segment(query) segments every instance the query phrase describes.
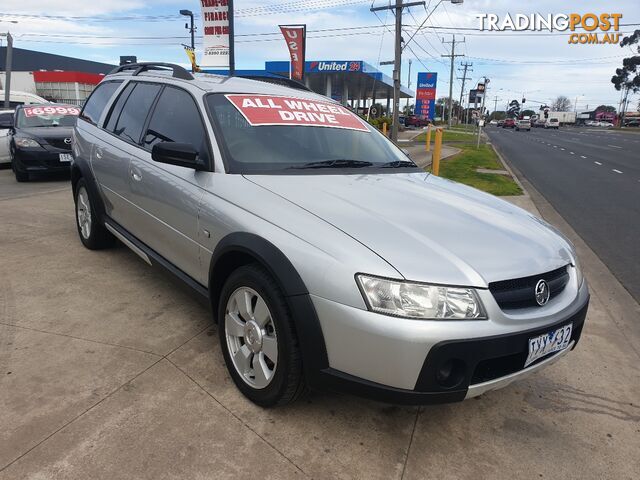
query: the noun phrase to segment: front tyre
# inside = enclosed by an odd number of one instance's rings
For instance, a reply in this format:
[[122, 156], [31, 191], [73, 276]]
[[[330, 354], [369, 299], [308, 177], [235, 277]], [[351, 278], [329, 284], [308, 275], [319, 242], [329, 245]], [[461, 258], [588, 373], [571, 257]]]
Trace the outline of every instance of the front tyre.
[[75, 202], [76, 224], [80, 239], [85, 247], [92, 250], [104, 249], [110, 247], [114, 244], [115, 239], [111, 233], [107, 230], [96, 215], [95, 203], [92, 199], [85, 181], [82, 177], [76, 184], [75, 193]]
[[251, 264], [239, 268], [230, 275], [222, 290], [218, 307], [218, 319], [219, 334], [223, 355], [229, 372], [238, 389], [253, 402], [264, 407], [287, 404], [296, 400], [305, 392], [300, 349], [289, 309], [280, 287], [267, 271], [257, 264]]

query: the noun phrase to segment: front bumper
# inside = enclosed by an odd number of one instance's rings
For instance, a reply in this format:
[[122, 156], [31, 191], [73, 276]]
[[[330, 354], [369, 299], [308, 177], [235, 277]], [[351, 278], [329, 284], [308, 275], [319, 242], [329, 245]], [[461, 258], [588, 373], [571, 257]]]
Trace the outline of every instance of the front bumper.
[[14, 166], [18, 171], [26, 173], [49, 172], [53, 173], [70, 171], [70, 162], [59, 162], [60, 154], [70, 154], [73, 152], [53, 148], [49, 149], [41, 148], [16, 148], [13, 159]]
[[[343, 391], [391, 403], [404, 404], [423, 404], [459, 401], [505, 386], [513, 381], [524, 377], [554, 362], [576, 346], [580, 338], [588, 307], [589, 296], [586, 281], [570, 306], [548, 317], [517, 327], [509, 327], [489, 321], [475, 322], [432, 322], [391, 318], [312, 297], [321, 324], [326, 345], [329, 367], [319, 372], [318, 379], [324, 388]], [[528, 339], [546, 333], [571, 322], [573, 326], [570, 346], [565, 350], [546, 356], [523, 369], [528, 353]]]

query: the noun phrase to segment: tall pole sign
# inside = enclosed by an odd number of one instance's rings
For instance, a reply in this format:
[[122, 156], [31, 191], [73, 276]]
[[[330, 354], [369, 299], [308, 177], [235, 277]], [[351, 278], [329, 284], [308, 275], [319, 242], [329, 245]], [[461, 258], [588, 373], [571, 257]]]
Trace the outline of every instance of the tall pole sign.
[[288, 47], [291, 59], [290, 74], [290, 78], [302, 82], [304, 75], [306, 44], [306, 25], [279, 25], [280, 29], [284, 37]]
[[201, 63], [201, 67], [221, 69], [229, 69], [229, 75], [233, 75], [235, 71], [234, 50], [233, 19], [233, 0], [201, 0], [201, 6], [203, 26], [203, 54]]
[[414, 114], [420, 116], [425, 117], [432, 121], [434, 120], [435, 114], [436, 87], [437, 81], [437, 73], [427, 72], [418, 73], [416, 93], [416, 100]]

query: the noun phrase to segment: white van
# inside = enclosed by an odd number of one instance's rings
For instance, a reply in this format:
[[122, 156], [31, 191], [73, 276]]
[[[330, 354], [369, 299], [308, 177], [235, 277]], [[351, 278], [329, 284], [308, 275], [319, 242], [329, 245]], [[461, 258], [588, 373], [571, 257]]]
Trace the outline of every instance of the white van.
[[[51, 103], [43, 98], [35, 94], [27, 92], [11, 90], [10, 95], [10, 103], [9, 107], [14, 108], [19, 105], [28, 104], [32, 104]], [[3, 108], [4, 106], [5, 91], [0, 89], [0, 108]]]

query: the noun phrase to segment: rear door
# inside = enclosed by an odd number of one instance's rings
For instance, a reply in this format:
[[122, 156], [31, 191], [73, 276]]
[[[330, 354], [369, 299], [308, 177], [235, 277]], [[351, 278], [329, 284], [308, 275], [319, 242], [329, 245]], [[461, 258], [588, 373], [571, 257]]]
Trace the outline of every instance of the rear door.
[[153, 146], [160, 142], [190, 143], [199, 153], [200, 158], [208, 165], [212, 164], [208, 137], [200, 110], [191, 94], [180, 88], [167, 85], [162, 91], [144, 131], [141, 150], [131, 160], [129, 181], [132, 201], [136, 206], [136, 216], [131, 232], [180, 269], [196, 280], [200, 275], [200, 247], [196, 240], [197, 235], [199, 203], [204, 192], [199, 185], [203, 184], [210, 173], [206, 171], [196, 171], [190, 168], [159, 163], [152, 160], [151, 153]]
[[129, 180], [131, 159], [141, 152], [140, 141], [143, 128], [153, 104], [162, 86], [158, 84], [137, 82], [129, 82], [120, 93], [105, 121], [102, 134], [96, 141], [92, 157], [92, 166], [101, 189], [106, 200], [105, 204], [108, 215], [125, 228], [131, 230], [134, 226], [136, 216], [135, 207], [130, 199], [130, 191]]

